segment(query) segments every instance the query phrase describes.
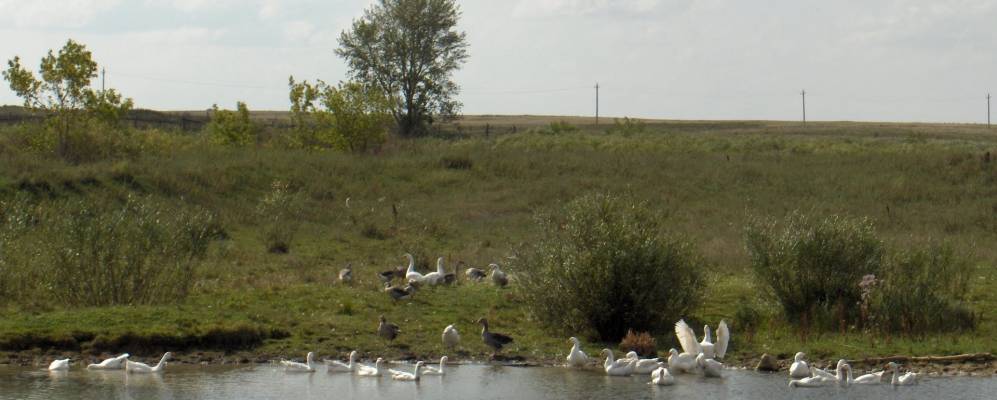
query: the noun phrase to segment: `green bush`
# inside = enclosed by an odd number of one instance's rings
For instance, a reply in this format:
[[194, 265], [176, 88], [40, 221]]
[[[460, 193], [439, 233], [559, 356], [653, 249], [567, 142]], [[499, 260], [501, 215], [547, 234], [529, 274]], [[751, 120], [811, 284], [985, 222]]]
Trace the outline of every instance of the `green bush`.
[[643, 121], [636, 119], [632, 119], [628, 117], [624, 117], [623, 119], [614, 119], [614, 126], [608, 130], [608, 133], [613, 134], [618, 134], [624, 136], [630, 136], [644, 132], [646, 128], [645, 124]]
[[579, 128], [567, 122], [562, 120], [563, 121], [551, 122], [548, 126], [544, 127], [534, 128], [530, 130], [530, 132], [542, 134], [547, 135], [559, 135], [567, 133], [571, 133], [579, 131]]
[[877, 238], [870, 222], [865, 219], [852, 219], [836, 216], [814, 219], [795, 211], [780, 224], [773, 220], [751, 220], [746, 229], [746, 242], [752, 268], [757, 279], [769, 288], [781, 304], [787, 320], [806, 328], [832, 329], [860, 320], [856, 305], [861, 302], [861, 291], [858, 284], [866, 274], [879, 274], [884, 254], [883, 243]]
[[320, 80], [311, 85], [308, 81], [296, 82], [292, 76], [289, 81], [291, 108], [291, 117], [298, 146], [312, 149], [330, 148], [357, 153], [380, 149], [386, 140], [386, 134], [392, 124], [391, 99], [375, 88], [355, 82], [347, 82], [336, 85], [329, 85]]
[[869, 318], [875, 327], [884, 332], [897, 332], [905, 334], [918, 334], [930, 332], [971, 330], [975, 328], [978, 319], [965, 303], [972, 271], [971, 265], [965, 258], [958, 256], [951, 246], [942, 245], [927, 249], [904, 252], [892, 257], [883, 269], [881, 278], [876, 279], [871, 287], [869, 299]]
[[264, 235], [264, 240], [268, 251], [272, 253], [288, 253], [295, 235], [300, 225], [301, 198], [298, 193], [290, 191], [290, 185], [281, 181], [274, 181], [271, 186], [271, 191], [262, 198], [257, 208], [257, 214], [260, 219]]
[[557, 215], [541, 214], [537, 217], [540, 233], [539, 239], [527, 245], [510, 266], [519, 276], [517, 287], [532, 315], [548, 327], [576, 334], [593, 335], [604, 341], [618, 341], [631, 329], [636, 331], [669, 332], [674, 321], [685, 315], [698, 304], [702, 285], [700, 270], [702, 265], [689, 243], [662, 234], [658, 216], [649, 211], [647, 203], [606, 195], [588, 195], [571, 202]]
[[243, 102], [237, 102], [237, 111], [223, 110], [219, 109], [216, 104], [212, 108], [211, 119], [205, 128], [209, 135], [215, 143], [227, 145], [245, 146], [257, 143], [258, 128], [251, 119], [247, 105]]

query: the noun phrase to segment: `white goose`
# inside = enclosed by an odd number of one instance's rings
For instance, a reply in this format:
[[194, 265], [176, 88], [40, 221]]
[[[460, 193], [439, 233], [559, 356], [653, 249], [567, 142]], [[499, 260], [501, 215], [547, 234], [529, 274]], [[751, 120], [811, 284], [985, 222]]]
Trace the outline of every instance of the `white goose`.
[[447, 326], [444, 330], [442, 334], [442, 341], [445, 347], [452, 350], [454, 348], [458, 345], [460, 341], [460, 337], [459, 333], [456, 329], [453, 324]]
[[898, 364], [894, 362], [890, 362], [887, 366], [891, 370], [892, 374], [891, 384], [894, 386], [906, 386], [918, 384], [917, 383], [918, 374], [911, 372], [907, 372], [901, 376], [899, 373], [899, 369]]
[[130, 354], [125, 353], [124, 354], [114, 357], [106, 359], [97, 364], [89, 364], [86, 369], [95, 370], [116, 370], [125, 368], [125, 363]]
[[673, 348], [669, 350], [668, 365], [670, 372], [673, 371], [676, 373], [692, 373], [697, 367], [696, 356], [689, 353], [680, 353], [675, 349]]
[[795, 379], [801, 379], [811, 377], [812, 375], [809, 364], [804, 360], [805, 353], [801, 352], [797, 352], [794, 357], [794, 361], [791, 365], [789, 371], [790, 378]]
[[439, 367], [435, 368], [431, 366], [426, 366], [424, 371], [421, 373], [424, 375], [445, 375], [444, 369], [446, 364], [448, 360], [448, 356], [442, 356], [439, 363]]
[[850, 384], [869, 385], [877, 385], [882, 383], [882, 379], [885, 372], [886, 371], [882, 371], [865, 374], [855, 378], [852, 378], [852, 370], [850, 366], [848, 370], [849, 376], [848, 380]]
[[582, 367], [589, 363], [589, 358], [587, 355], [581, 348], [579, 340], [575, 337], [572, 337], [568, 340], [573, 344], [566, 358], [567, 364], [570, 367]]
[[437, 285], [443, 283], [446, 273], [444, 269], [444, 257], [439, 257], [437, 261], [437, 270], [426, 274], [423, 277], [424, 282], [430, 285]]
[[384, 369], [384, 358], [378, 358], [375, 362], [374, 367], [363, 365], [359, 365], [357, 368], [357, 376], [375, 377], [379, 377], [383, 375]]
[[719, 378], [722, 377], [723, 364], [711, 358], [707, 358], [706, 354], [700, 353], [696, 359], [697, 363], [702, 370], [705, 377], [715, 377]]
[[49, 371], [61, 371], [68, 370], [69, 368], [70, 359], [61, 359], [55, 360], [51, 362], [48, 368]]
[[357, 351], [352, 351], [349, 355], [349, 359], [348, 363], [344, 363], [336, 360], [325, 360], [324, 362], [328, 367], [328, 372], [355, 372], [359, 366], [356, 362], [358, 355]]
[[691, 327], [683, 320], [676, 322], [675, 329], [676, 335], [685, 353], [695, 354], [704, 353], [707, 359], [722, 359], [726, 352], [728, 346], [730, 333], [725, 321], [721, 320], [717, 332], [718, 337], [716, 343], [712, 343], [711, 329], [707, 324], [704, 328], [704, 336], [702, 342], [697, 343], [695, 334]]
[[402, 371], [390, 370], [392, 374], [392, 379], [402, 381], [419, 381], [423, 372], [421, 370], [425, 362], [420, 361], [416, 363], [415, 368], [413, 373], [403, 372]]
[[850, 380], [847, 371], [850, 371], [850, 367], [843, 358], [838, 361], [835, 369], [836, 373], [832, 374], [821, 369], [816, 368], [812, 368], [812, 371], [815, 372], [814, 377], [818, 377], [829, 383], [835, 383], [845, 387], [849, 386]]
[[[316, 371], [317, 364], [314, 361], [314, 352], [308, 352], [306, 358], [306, 363], [303, 363], [285, 360], [281, 360], [281, 365], [285, 367], [285, 372], [296, 372], [311, 373]], [[131, 364], [130, 360], [128, 364]]]
[[629, 376], [633, 374], [634, 366], [629, 359], [625, 358], [618, 360], [614, 360], [613, 351], [607, 348], [602, 350], [602, 353], [607, 355], [607, 357], [603, 364], [606, 374], [610, 376]]
[[626, 354], [626, 358], [629, 359], [634, 366], [634, 373], [639, 374], [647, 374], [652, 372], [659, 368], [659, 358], [645, 359], [640, 359], [637, 353], [633, 351]]
[[162, 357], [158, 364], [151, 366], [143, 363], [126, 360], [126, 364], [125, 368], [127, 373], [159, 373], [163, 372], [166, 366], [166, 361], [173, 355], [169, 352], [166, 352]]
[[810, 388], [823, 387], [828, 386], [832, 384], [831, 382], [827, 381], [820, 377], [806, 377], [808, 378], [796, 379], [789, 381], [789, 387], [793, 388], [794, 387]]
[[676, 382], [674, 376], [670, 374], [669, 370], [665, 367], [664, 363], [659, 363], [659, 367], [651, 373], [652, 379], [653, 380], [649, 383], [655, 385], [664, 386], [672, 385]]
[[415, 266], [414, 257], [410, 254], [406, 252], [405, 256], [408, 260], [409, 264], [405, 275], [406, 281], [411, 282], [423, 283], [425, 279], [423, 275], [415, 270]]

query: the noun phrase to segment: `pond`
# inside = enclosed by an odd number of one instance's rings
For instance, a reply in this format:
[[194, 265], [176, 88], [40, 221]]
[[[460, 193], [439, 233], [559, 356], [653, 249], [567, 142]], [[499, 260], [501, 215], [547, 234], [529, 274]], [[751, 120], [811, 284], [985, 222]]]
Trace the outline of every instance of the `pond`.
[[[321, 371], [310, 374], [290, 374], [274, 366], [264, 365], [235, 367], [171, 365], [163, 375], [127, 375], [122, 371], [89, 371], [78, 369], [60, 373], [0, 366], [0, 398], [5, 399], [461, 399], [509, 399], [522, 400], [545, 399], [754, 399], [774, 400], [785, 399], [896, 399], [900, 400], [981, 399], [997, 399], [997, 378], [924, 378], [918, 386], [894, 388], [888, 385], [844, 388], [790, 389], [785, 374], [762, 374], [751, 371], [727, 370], [721, 379], [682, 374], [674, 386], [660, 387], [647, 385], [648, 377], [611, 378], [594, 371], [580, 371], [561, 368], [523, 368], [471, 364], [449, 367], [445, 376], [426, 376], [418, 383], [392, 381], [389, 377], [371, 378]], [[394, 365], [396, 369], [411, 370], [411, 365]]]

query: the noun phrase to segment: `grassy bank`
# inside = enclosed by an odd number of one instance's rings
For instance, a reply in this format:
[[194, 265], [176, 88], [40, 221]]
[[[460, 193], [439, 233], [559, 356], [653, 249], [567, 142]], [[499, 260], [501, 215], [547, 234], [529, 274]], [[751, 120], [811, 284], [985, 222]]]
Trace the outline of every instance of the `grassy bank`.
[[[997, 305], [997, 171], [996, 162], [985, 155], [997, 153], [997, 134], [980, 126], [835, 123], [794, 124], [770, 122], [650, 122], [643, 133], [607, 134], [604, 127], [581, 125], [581, 131], [556, 135], [527, 132], [551, 120], [532, 117], [476, 117], [460, 122], [459, 134], [390, 142], [378, 155], [354, 155], [269, 148], [228, 148], [204, 145], [187, 136], [169, 139], [172, 149], [76, 166], [0, 145], [0, 194], [28, 194], [41, 204], [79, 197], [119, 198], [135, 193], [174, 203], [198, 206], [216, 213], [226, 239], [213, 242], [199, 267], [190, 297], [176, 305], [68, 309], [40, 293], [34, 301], [6, 302], [0, 312], [0, 350], [40, 356], [61, 351], [153, 353], [163, 349], [241, 351], [291, 358], [312, 350], [324, 357], [340, 357], [354, 348], [369, 356], [416, 357], [441, 355], [440, 334], [446, 324], [456, 323], [464, 339], [460, 358], [481, 358], [489, 352], [478, 340], [476, 318], [488, 317], [493, 329], [517, 338], [506, 353], [534, 361], [560, 358], [569, 348], [564, 334], [546, 334], [528, 319], [512, 290], [470, 283], [419, 291], [414, 300], [394, 304], [381, 290], [374, 273], [403, 262], [402, 253], [416, 253], [423, 270], [439, 255], [478, 267], [503, 260], [534, 235], [533, 211], [550, 208], [589, 192], [627, 192], [666, 212], [666, 228], [692, 240], [705, 259], [707, 298], [690, 320], [714, 324], [724, 317], [732, 323], [734, 359], [748, 360], [764, 352], [788, 356], [802, 348], [817, 358], [997, 352], [997, 322], [990, 313]], [[779, 307], [751, 278], [743, 237], [744, 222], [753, 215], [781, 216], [796, 209], [817, 214], [833, 213], [870, 218], [889, 246], [920, 247], [926, 240], [947, 241], [971, 259], [976, 269], [969, 298], [973, 310], [984, 313], [977, 332], [912, 338], [851, 332], [798, 334], [779, 317]], [[276, 179], [287, 182], [303, 196], [302, 224], [288, 255], [268, 254], [254, 209]], [[389, 345], [375, 335], [379, 313], [401, 326], [402, 336]], [[734, 314], [742, 304], [761, 314], [753, 334], [744, 331]], [[360, 280], [352, 287], [336, 283], [336, 272], [351, 261]], [[675, 345], [672, 332], [657, 332], [659, 351]], [[591, 344], [592, 351], [615, 344]]]

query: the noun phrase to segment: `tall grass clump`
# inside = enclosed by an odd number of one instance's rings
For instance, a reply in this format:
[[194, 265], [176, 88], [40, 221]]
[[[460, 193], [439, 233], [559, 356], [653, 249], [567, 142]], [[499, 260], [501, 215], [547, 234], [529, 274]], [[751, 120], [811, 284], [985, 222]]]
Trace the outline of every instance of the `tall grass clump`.
[[27, 231], [33, 220], [30, 207], [25, 196], [17, 196], [13, 198], [0, 201], [0, 304], [16, 299], [25, 292], [22, 283], [26, 280], [24, 274], [30, 272], [20, 267], [24, 256], [24, 250], [20, 244], [20, 239]]
[[289, 252], [294, 237], [300, 225], [299, 216], [301, 209], [301, 199], [298, 193], [292, 191], [288, 182], [274, 181], [271, 185], [271, 190], [261, 200], [256, 211], [261, 223], [267, 250], [272, 253], [284, 254]]
[[540, 213], [536, 218], [540, 233], [538, 239], [527, 245], [511, 265], [519, 275], [517, 286], [530, 313], [548, 328], [597, 337], [604, 341], [619, 341], [631, 328], [635, 331], [662, 332], [671, 329], [671, 324], [698, 304], [702, 283], [699, 271], [701, 264], [690, 244], [663, 233], [658, 215], [648, 210], [648, 204], [627, 198], [598, 194], [584, 196], [574, 200], [557, 213]]
[[935, 332], [973, 330], [979, 320], [965, 302], [969, 288], [972, 270], [971, 264], [964, 258], [959, 256], [950, 245], [936, 245], [926, 249], [902, 252], [891, 257], [884, 267], [880, 278], [873, 280], [868, 298], [869, 319], [879, 331], [901, 333], [907, 335]]
[[832, 329], [859, 321], [858, 305], [863, 297], [859, 284], [865, 275], [878, 274], [882, 266], [884, 255], [884, 245], [874, 232], [872, 224], [867, 219], [854, 219], [837, 216], [813, 218], [796, 211], [781, 221], [757, 219], [750, 221], [746, 229], [746, 243], [753, 271], [759, 282], [768, 287], [782, 306], [786, 318], [803, 328]]
[[84, 199], [55, 204], [47, 212], [43, 235], [33, 244], [38, 247], [39, 259], [46, 263], [45, 283], [55, 298], [70, 306], [99, 306], [168, 303], [185, 299], [195, 281], [194, 269], [204, 256], [215, 226], [212, 214], [203, 211], [182, 209], [159, 204], [146, 197], [129, 197], [120, 205], [106, 205], [96, 201]]

